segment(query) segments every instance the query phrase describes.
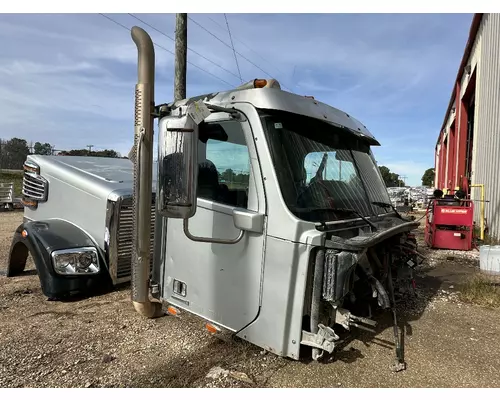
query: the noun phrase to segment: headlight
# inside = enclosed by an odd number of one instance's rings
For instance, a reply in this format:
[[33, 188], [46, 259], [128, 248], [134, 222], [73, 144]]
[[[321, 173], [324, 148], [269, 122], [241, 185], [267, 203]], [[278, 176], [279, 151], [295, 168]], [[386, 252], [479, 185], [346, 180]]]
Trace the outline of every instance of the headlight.
[[84, 275], [95, 274], [99, 272], [98, 256], [95, 248], [91, 247], [84, 247], [82, 248], [69, 249], [53, 251], [52, 254], [53, 265], [56, 273], [63, 275]]

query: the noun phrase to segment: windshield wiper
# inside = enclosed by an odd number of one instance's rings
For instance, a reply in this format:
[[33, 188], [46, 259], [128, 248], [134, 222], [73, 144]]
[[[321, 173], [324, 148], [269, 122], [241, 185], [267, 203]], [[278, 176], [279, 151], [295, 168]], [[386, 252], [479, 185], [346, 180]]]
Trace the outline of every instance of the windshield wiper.
[[373, 205], [385, 208], [391, 208], [396, 214], [399, 218], [404, 219], [401, 215], [397, 210], [395, 206], [391, 203], [379, 202], [380, 201], [375, 201], [370, 203], [373, 204]]
[[364, 216], [359, 212], [353, 209], [349, 208], [322, 208], [318, 209], [314, 209], [310, 211], [325, 211], [340, 212], [344, 212], [354, 214], [361, 218], [362, 219], [372, 227], [374, 231], [378, 231], [378, 229], [376, 225], [372, 223], [369, 219]]

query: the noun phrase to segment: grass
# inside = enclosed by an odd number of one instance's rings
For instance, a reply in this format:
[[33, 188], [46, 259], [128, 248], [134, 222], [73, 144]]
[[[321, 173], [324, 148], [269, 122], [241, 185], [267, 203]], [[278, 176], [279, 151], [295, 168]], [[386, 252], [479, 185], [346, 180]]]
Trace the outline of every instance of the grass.
[[10, 171], [0, 170], [0, 182], [5, 183], [14, 183], [14, 194], [16, 197], [20, 197], [21, 195], [23, 176], [23, 171], [16, 171], [8, 170]]
[[476, 304], [489, 307], [500, 307], [500, 279], [491, 278], [479, 274], [470, 278], [461, 288], [459, 297], [462, 301]]

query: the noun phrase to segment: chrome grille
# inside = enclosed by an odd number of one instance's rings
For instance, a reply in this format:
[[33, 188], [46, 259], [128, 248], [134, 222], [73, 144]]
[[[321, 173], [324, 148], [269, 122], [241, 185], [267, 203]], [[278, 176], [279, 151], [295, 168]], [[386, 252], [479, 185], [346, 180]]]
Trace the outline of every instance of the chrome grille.
[[[133, 220], [132, 205], [132, 199], [127, 199], [122, 202], [119, 212], [116, 242], [117, 268], [116, 266], [116, 279], [121, 282], [130, 280], [131, 275], [132, 255]], [[155, 202], [153, 198], [151, 209], [151, 215], [150, 258], [150, 266], [152, 269], [153, 259], [154, 227], [155, 221]]]
[[30, 163], [25, 163], [24, 169], [25, 169], [23, 177], [22, 193], [24, 200], [30, 200], [39, 202], [43, 202], [47, 200], [48, 183], [46, 179], [39, 175], [39, 168], [34, 166]]

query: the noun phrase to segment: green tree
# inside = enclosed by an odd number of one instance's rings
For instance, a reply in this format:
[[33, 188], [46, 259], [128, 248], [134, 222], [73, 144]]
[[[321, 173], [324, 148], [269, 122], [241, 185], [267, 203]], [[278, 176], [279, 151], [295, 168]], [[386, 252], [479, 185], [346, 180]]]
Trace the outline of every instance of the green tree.
[[45, 143], [43, 144], [39, 142], [36, 142], [34, 145], [34, 154], [41, 155], [51, 155], [52, 153], [52, 147], [49, 143]]
[[433, 168], [428, 168], [424, 173], [421, 179], [422, 179], [422, 185], [425, 186], [434, 186], [435, 174], [435, 169]]
[[226, 169], [225, 171], [219, 174], [219, 180], [227, 185], [230, 189], [239, 189], [248, 188], [249, 182], [249, 173], [237, 173], [230, 169]]
[[379, 169], [381, 173], [382, 177], [383, 180], [387, 188], [388, 187], [396, 187], [403, 186], [406, 184], [400, 178], [399, 180], [399, 175], [391, 172], [389, 168], [385, 166], [379, 166]]
[[18, 138], [12, 138], [12, 139], [5, 141], [2, 146], [2, 153], [0, 157], [0, 168], [9, 169], [14, 169], [21, 170], [26, 159], [30, 152], [26, 140]]
[[390, 186], [391, 178], [391, 174], [389, 168], [388, 168], [384, 166], [379, 166], [379, 169], [383, 180], [386, 186]]
[[115, 150], [107, 149], [100, 151], [90, 151], [90, 153], [88, 149], [72, 149], [74, 150], [65, 151], [61, 151], [58, 155], [65, 156], [88, 156], [95, 157], [116, 158], [121, 158], [121, 155], [117, 152]]
[[115, 150], [105, 149], [105, 150], [94, 152], [91, 153], [92, 156], [97, 157], [117, 158], [121, 157], [120, 156]]
[[220, 176], [222, 179], [223, 180], [227, 182], [233, 182], [234, 178], [234, 173], [232, 169], [226, 169]]
[[63, 151], [59, 153], [60, 155], [71, 156], [89, 156], [89, 151], [86, 149], [74, 149], [67, 151]]

